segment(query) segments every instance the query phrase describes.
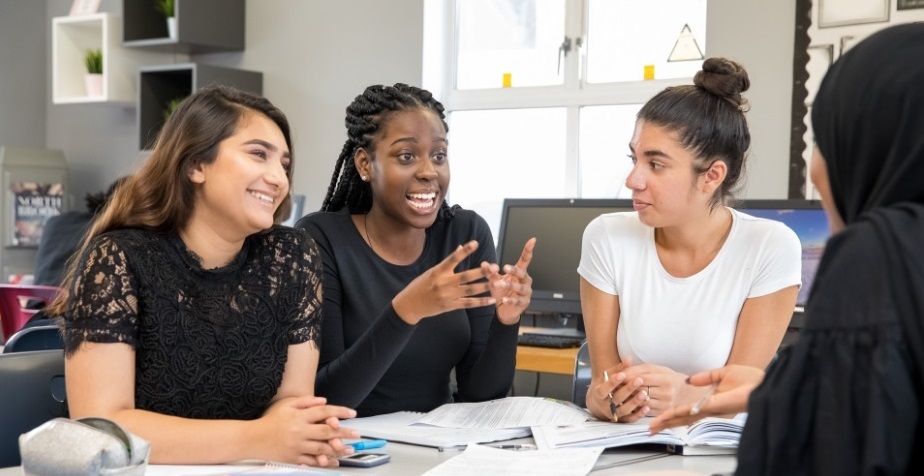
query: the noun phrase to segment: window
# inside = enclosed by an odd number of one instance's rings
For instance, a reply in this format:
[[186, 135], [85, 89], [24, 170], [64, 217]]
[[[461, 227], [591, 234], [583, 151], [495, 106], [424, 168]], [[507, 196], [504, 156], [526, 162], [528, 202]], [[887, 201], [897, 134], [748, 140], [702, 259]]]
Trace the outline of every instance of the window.
[[438, 95], [446, 107], [450, 126], [451, 201], [484, 215], [496, 237], [503, 198], [617, 198], [630, 196], [623, 183], [632, 163], [626, 157], [637, 111], [646, 100], [667, 86], [690, 83], [694, 73], [700, 69], [705, 46], [707, 0], [427, 0], [425, 51], [425, 87]]

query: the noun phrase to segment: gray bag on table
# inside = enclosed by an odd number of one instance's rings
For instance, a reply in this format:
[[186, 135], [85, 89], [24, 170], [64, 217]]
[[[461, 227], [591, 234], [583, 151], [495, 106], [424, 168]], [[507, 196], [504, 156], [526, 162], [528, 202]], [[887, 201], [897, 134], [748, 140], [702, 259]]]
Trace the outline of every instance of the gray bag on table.
[[102, 418], [85, 418], [77, 420], [62, 418], [55, 418], [20, 436], [19, 443], [23, 471], [24, 475], [45, 476], [85, 475], [93, 476], [102, 475], [144, 475], [150, 451], [150, 443], [126, 431], [110, 420]]

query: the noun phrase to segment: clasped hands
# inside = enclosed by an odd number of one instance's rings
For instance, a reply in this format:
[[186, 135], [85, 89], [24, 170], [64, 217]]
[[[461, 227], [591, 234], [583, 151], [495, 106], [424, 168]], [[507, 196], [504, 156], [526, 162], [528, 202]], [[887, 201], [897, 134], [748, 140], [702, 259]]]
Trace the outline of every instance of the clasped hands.
[[601, 419], [622, 423], [632, 423], [647, 415], [658, 415], [672, 407], [682, 386], [685, 376], [666, 367], [649, 364], [632, 365], [631, 358], [626, 360], [594, 376], [588, 391], [587, 406], [591, 413]]
[[321, 397], [306, 396], [282, 399], [272, 405], [260, 419], [254, 421], [257, 430], [252, 433], [254, 456], [257, 459], [313, 466], [339, 466], [338, 457], [353, 453], [353, 448], [341, 442], [343, 438], [355, 439], [360, 437], [359, 432], [340, 426], [340, 420], [356, 417], [356, 411], [346, 407], [326, 404], [326, 399]]
[[[479, 267], [455, 273], [456, 266], [479, 247], [478, 241], [470, 241], [460, 246], [445, 259], [416, 278], [391, 301], [397, 314], [406, 322], [413, 325], [425, 318], [434, 316], [453, 310], [495, 305], [497, 318], [503, 323], [509, 325], [515, 324], [530, 303], [532, 279], [526, 270], [532, 258], [536, 239], [532, 237], [525, 245], [516, 264], [503, 266], [503, 275], [498, 264], [482, 262]], [[486, 293], [490, 295], [479, 296]]]

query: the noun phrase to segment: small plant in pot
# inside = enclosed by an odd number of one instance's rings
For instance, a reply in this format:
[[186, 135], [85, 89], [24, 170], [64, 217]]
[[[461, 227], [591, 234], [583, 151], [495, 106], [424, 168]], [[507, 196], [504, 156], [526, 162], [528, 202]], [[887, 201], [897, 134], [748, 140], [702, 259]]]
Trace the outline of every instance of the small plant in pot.
[[87, 73], [85, 76], [85, 83], [88, 96], [103, 96], [103, 58], [101, 49], [89, 49], [85, 54], [85, 62]]
[[176, 38], [175, 0], [155, 0], [154, 8], [166, 18], [167, 22], [168, 36], [171, 38]]
[[181, 98], [176, 98], [169, 100], [162, 112], [163, 118], [165, 122], [177, 108], [184, 98], [180, 97]]

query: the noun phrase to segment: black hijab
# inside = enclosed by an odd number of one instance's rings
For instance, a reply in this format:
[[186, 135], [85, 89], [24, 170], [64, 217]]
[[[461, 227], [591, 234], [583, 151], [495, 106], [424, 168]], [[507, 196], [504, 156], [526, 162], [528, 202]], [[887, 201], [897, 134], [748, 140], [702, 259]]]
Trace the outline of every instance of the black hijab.
[[857, 238], [885, 251], [888, 260], [878, 272], [894, 284], [892, 295], [918, 366], [919, 375], [924, 379], [924, 23], [912, 23], [890, 27], [873, 34], [846, 53], [827, 72], [816, 96], [812, 113], [812, 122], [817, 144], [826, 162], [834, 204], [848, 228], [860, 220], [872, 224]]
[[834, 205], [847, 226], [827, 242], [806, 310], [806, 325], [798, 342], [782, 351], [749, 399], [749, 414], [739, 448], [737, 475], [810, 475], [909, 474], [911, 468], [924, 466], [922, 411], [924, 388], [924, 127], [924, 24], [907, 24], [883, 29], [861, 42], [834, 63], [823, 80], [814, 103], [812, 118], [817, 144], [827, 166]]

